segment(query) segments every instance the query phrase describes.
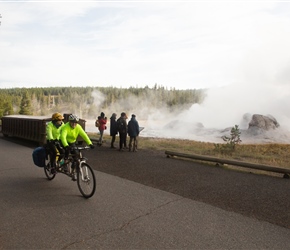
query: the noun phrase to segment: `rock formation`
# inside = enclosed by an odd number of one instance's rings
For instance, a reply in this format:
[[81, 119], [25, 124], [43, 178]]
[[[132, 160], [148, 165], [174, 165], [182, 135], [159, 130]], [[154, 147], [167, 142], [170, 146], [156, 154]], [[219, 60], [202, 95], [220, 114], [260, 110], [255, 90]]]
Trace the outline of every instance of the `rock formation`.
[[249, 131], [255, 134], [258, 134], [265, 131], [273, 130], [279, 127], [279, 123], [277, 121], [274, 117], [270, 115], [266, 116], [258, 114], [254, 114], [252, 117], [251, 122], [250, 120], [248, 129]]

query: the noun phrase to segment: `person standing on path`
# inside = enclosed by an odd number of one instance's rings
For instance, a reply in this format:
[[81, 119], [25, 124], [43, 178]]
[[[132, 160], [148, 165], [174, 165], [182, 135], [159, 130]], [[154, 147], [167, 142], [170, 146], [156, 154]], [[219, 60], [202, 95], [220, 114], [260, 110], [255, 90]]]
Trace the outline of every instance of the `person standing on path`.
[[128, 124], [128, 134], [130, 138], [129, 143], [129, 153], [132, 149], [132, 141], [133, 143], [133, 152], [137, 152], [137, 138], [139, 134], [139, 124], [137, 120], [136, 119], [136, 115], [134, 114], [132, 114], [131, 119]]
[[101, 146], [103, 142], [103, 138], [104, 130], [106, 129], [107, 117], [105, 117], [105, 115], [102, 111], [101, 114], [98, 118], [99, 123], [99, 127], [98, 128], [100, 133], [100, 137], [98, 143], [99, 146]]
[[118, 133], [118, 128], [116, 119], [117, 117], [116, 113], [113, 113], [110, 119], [110, 136], [112, 137], [111, 140], [111, 148], [115, 148], [114, 144], [116, 137], [116, 136]]
[[127, 129], [127, 123], [126, 119], [128, 118], [125, 112], [122, 112], [121, 115], [121, 117], [117, 120], [119, 136], [120, 137], [119, 146], [119, 151], [123, 151], [123, 146], [126, 147], [126, 143]]

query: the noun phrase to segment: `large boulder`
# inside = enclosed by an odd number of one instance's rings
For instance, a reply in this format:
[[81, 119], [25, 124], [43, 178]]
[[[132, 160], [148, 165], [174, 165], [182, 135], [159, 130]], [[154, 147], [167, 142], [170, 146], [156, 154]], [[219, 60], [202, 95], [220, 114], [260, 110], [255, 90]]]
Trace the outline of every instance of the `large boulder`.
[[270, 115], [266, 116], [258, 114], [254, 114], [252, 117], [251, 122], [250, 120], [248, 130], [258, 133], [266, 131], [273, 130], [279, 127], [279, 123], [277, 121], [274, 117]]

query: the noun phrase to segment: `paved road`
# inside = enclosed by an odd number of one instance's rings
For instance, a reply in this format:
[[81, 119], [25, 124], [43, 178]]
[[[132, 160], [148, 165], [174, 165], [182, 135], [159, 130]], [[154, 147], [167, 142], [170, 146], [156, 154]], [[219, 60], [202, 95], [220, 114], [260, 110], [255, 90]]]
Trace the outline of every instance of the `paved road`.
[[230, 171], [225, 168], [217, 167], [213, 164], [208, 164], [179, 159], [167, 159], [164, 152], [141, 150], [135, 154], [131, 152], [119, 152], [106, 147], [97, 148], [97, 152], [91, 151], [87, 154], [95, 169], [102, 172], [120, 177], [148, 186], [179, 195], [196, 201], [200, 201], [222, 209], [279, 225], [290, 229], [290, 201], [289, 196], [290, 184], [290, 180], [282, 178], [283, 174], [273, 174], [277, 177], [271, 176], [265, 172], [261, 175], [254, 174], [250, 172], [242, 172], [241, 168], [237, 171]]
[[[134, 181], [116, 175], [124, 175], [122, 167], [118, 173], [110, 163], [127, 158], [130, 153], [126, 152], [109, 151], [104, 148], [98, 148], [89, 152], [88, 156], [91, 164], [97, 169], [100, 164], [95, 158], [102, 159], [101, 155], [111, 154], [111, 157], [101, 162], [102, 168], [111, 169], [112, 175], [96, 170], [97, 181], [98, 185], [96, 195], [90, 199], [86, 200], [80, 194], [75, 183], [65, 176], [59, 175], [52, 181], [47, 181], [42, 169], [33, 165], [31, 156], [32, 150], [31, 146], [17, 144], [0, 138], [0, 154], [1, 160], [0, 173], [0, 223], [0, 249], [172, 249], [289, 249], [290, 241], [290, 229], [273, 223], [235, 212], [233, 208], [228, 210], [188, 197], [172, 193], [178, 193], [177, 189], [170, 192], [160, 189], [165, 189], [167, 179], [155, 179], [155, 188], [151, 187], [153, 182], [148, 181], [148, 185], [140, 184], [136, 180], [144, 181], [140, 172], [137, 173]], [[285, 192], [289, 193], [289, 184], [284, 179], [255, 176], [256, 180], [267, 178], [268, 182], [284, 183]], [[177, 168], [189, 165], [200, 169], [200, 165], [184, 161], [174, 164]], [[157, 165], [153, 166], [156, 172], [164, 172], [163, 167], [157, 159]], [[130, 155], [129, 159], [134, 162], [146, 152], [139, 151], [137, 157]], [[205, 190], [209, 190], [210, 183], [203, 183]], [[130, 160], [124, 165], [131, 166]], [[284, 211], [289, 214], [289, 206]], [[196, 182], [200, 178], [192, 177]], [[160, 156], [152, 154], [151, 158]], [[220, 193], [216, 193], [217, 201]], [[164, 157], [164, 160], [173, 161]], [[277, 186], [281, 188], [282, 184]]]

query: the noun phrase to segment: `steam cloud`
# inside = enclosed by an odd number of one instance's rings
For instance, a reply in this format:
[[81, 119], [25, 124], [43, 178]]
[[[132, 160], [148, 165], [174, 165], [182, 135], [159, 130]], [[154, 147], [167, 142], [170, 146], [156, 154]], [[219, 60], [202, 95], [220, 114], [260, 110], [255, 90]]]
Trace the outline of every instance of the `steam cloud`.
[[[234, 125], [238, 125], [242, 133], [241, 138], [244, 143], [263, 143], [267, 142], [288, 143], [290, 140], [290, 112], [288, 111], [290, 104], [289, 89], [289, 85], [285, 84], [272, 84], [268, 83], [262, 84], [250, 83], [252, 84], [234, 84], [222, 87], [209, 89], [207, 92], [207, 96], [202, 104], [194, 104], [189, 108], [176, 107], [176, 109], [170, 112], [167, 108], [159, 109], [152, 107], [152, 99], [141, 100], [133, 96], [126, 99], [120, 99], [106, 110], [99, 110], [99, 112], [104, 111], [109, 118], [113, 112], [119, 116], [121, 112], [125, 111], [130, 119], [131, 114], [136, 114], [139, 124], [145, 128], [140, 135], [147, 137], [174, 138], [211, 142], [222, 142], [221, 135], [229, 135], [229, 131]], [[278, 129], [266, 132], [260, 135], [256, 135], [248, 134], [247, 130], [252, 114], [271, 115], [277, 120], [280, 125]], [[88, 131], [97, 133], [97, 129], [93, 127], [93, 119], [88, 121]], [[105, 132], [109, 133], [109, 129]]]

